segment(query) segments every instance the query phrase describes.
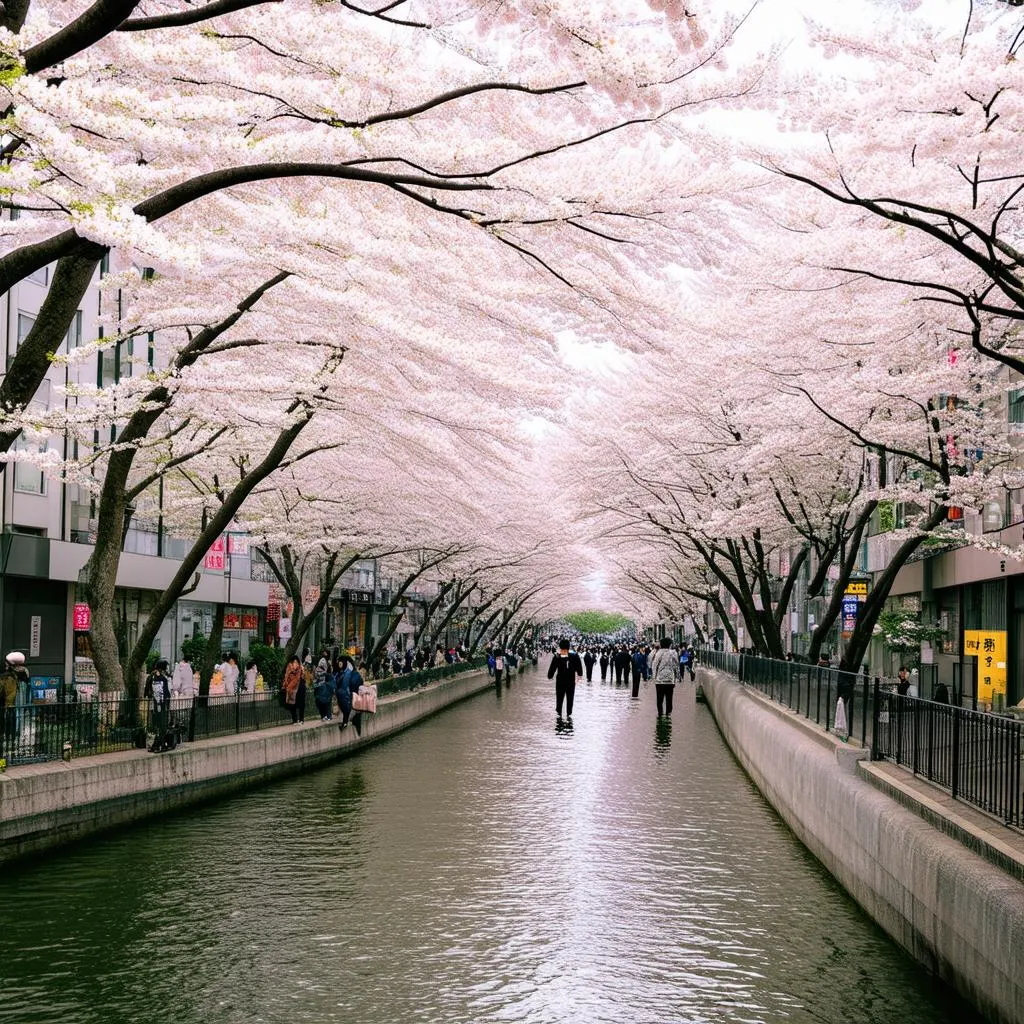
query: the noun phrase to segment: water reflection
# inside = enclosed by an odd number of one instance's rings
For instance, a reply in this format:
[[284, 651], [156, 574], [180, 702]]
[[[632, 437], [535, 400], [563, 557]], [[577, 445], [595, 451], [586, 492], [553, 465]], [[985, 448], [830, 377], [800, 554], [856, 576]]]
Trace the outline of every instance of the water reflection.
[[151, 1017], [174, 1024], [393, 1024], [397, 1021], [633, 1024], [843, 1021], [848, 1024], [968, 1024], [972, 1017], [870, 924], [765, 805], [720, 739], [706, 707], [695, 705], [692, 685], [679, 686], [673, 719], [656, 721], [651, 687], [635, 702], [613, 685], [578, 690], [572, 728], [550, 728], [554, 686], [538, 673], [465, 703], [351, 760], [243, 796], [115, 834], [0, 878], [0, 962], [3, 972], [2, 1024], [126, 1024]]
[[656, 719], [654, 746], [656, 755], [660, 756], [664, 756], [668, 749], [671, 743], [672, 726], [671, 719], [663, 716]]

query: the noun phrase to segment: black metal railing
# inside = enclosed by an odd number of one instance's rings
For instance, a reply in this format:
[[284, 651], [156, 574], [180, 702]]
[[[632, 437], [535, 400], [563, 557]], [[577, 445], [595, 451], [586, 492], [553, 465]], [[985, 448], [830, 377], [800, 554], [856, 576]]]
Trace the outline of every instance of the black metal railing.
[[837, 700], [843, 699], [850, 737], [870, 749], [872, 760], [890, 760], [951, 793], [952, 797], [990, 813], [1016, 829], [1024, 828], [1024, 722], [1009, 715], [993, 714], [897, 693], [893, 682], [823, 666], [715, 651], [700, 651], [698, 662], [725, 672], [829, 730], [834, 731]]
[[[146, 747], [154, 735], [170, 735], [174, 744], [259, 730], [292, 723], [291, 707], [281, 704], [279, 691], [270, 689], [233, 695], [189, 698], [175, 697], [157, 709], [152, 700], [132, 698], [122, 694], [103, 695], [91, 700], [69, 700], [58, 703], [20, 705], [0, 710], [0, 757], [9, 765], [56, 760]], [[482, 666], [483, 661], [475, 660], [377, 679], [378, 696], [409, 691]], [[319, 717], [312, 686], [307, 686], [301, 715], [309, 721]], [[338, 706], [332, 701], [332, 714]]]
[[736, 655], [741, 660], [736, 674], [742, 681], [821, 726], [827, 731], [834, 731], [838, 699], [843, 697], [846, 722], [846, 734], [867, 747], [871, 719], [870, 696], [870, 681], [868, 676], [842, 671], [835, 668], [747, 655]]
[[1022, 758], [1024, 754], [1024, 722], [1014, 718], [898, 694], [876, 683], [873, 697], [874, 711], [872, 759], [891, 761], [949, 791], [953, 798], [975, 806], [1018, 828], [1024, 827], [1024, 793], [1022, 789]]

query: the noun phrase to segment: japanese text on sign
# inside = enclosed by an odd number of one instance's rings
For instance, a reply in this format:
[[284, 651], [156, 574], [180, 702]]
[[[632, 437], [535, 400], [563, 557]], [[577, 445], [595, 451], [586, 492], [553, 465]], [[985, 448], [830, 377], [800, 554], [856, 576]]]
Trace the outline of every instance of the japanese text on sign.
[[964, 630], [964, 655], [978, 657], [977, 696], [979, 701], [988, 704], [992, 703], [995, 695], [1000, 694], [1005, 697], [1007, 686], [1007, 670], [1006, 666], [1007, 644], [1007, 635], [1005, 631]]

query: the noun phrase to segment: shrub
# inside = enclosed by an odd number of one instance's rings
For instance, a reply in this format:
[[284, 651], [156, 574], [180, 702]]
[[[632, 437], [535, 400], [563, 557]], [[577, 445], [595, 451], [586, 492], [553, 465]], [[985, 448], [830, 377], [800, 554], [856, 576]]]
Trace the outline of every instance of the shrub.
[[283, 677], [284, 667], [284, 649], [260, 643], [252, 643], [249, 648], [249, 657], [255, 661], [259, 672], [263, 677], [267, 686], [274, 687], [279, 686]]

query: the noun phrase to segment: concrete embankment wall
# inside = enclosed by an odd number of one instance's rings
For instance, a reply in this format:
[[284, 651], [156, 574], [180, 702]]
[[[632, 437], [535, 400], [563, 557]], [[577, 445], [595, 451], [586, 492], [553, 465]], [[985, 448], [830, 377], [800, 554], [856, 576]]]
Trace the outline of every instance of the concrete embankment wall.
[[68, 763], [57, 762], [11, 769], [0, 775], [0, 863], [24, 857], [112, 828], [328, 763], [392, 735], [453, 704], [493, 685], [484, 671], [473, 671], [442, 680], [420, 690], [381, 699], [376, 715], [364, 715], [361, 738], [351, 725], [342, 733], [335, 722], [314, 721], [195, 742], [158, 755], [136, 750], [99, 755]]
[[960, 992], [992, 1022], [1024, 1023], [1024, 884], [1000, 870], [875, 788], [857, 771], [860, 753], [757, 697], [723, 674], [703, 669], [701, 681], [722, 735], [752, 780], [801, 841], [879, 925], [914, 956]]

